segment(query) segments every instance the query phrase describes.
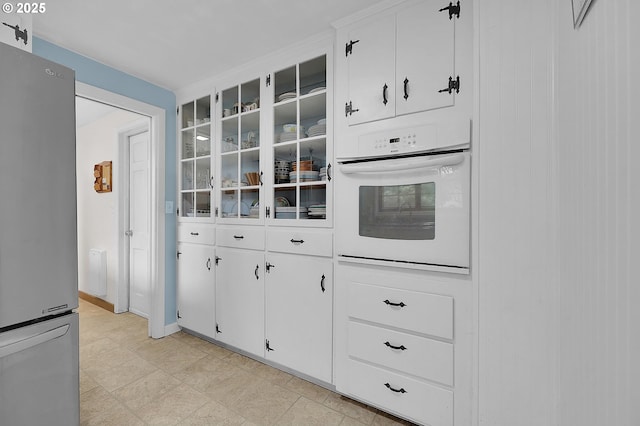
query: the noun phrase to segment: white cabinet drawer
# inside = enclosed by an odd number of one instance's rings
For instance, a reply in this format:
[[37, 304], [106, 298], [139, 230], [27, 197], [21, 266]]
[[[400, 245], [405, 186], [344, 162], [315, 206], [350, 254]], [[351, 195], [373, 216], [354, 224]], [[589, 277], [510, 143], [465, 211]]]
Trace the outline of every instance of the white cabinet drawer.
[[215, 229], [213, 225], [192, 223], [180, 223], [178, 226], [178, 231], [177, 240], [180, 242], [184, 242], [201, 244], [214, 245], [215, 243]]
[[390, 288], [357, 283], [349, 281], [348, 310], [348, 315], [353, 318], [361, 319], [447, 339], [453, 339], [453, 297]]
[[263, 250], [265, 249], [265, 236], [263, 228], [235, 227], [226, 228], [218, 227], [216, 230], [216, 237], [217, 245], [221, 246], [246, 249]]
[[353, 360], [349, 360], [346, 387], [347, 392], [368, 403], [419, 422], [433, 426], [453, 426], [453, 391], [448, 390], [432, 385], [398, 374]]
[[316, 231], [289, 229], [269, 229], [267, 232], [267, 250], [271, 251], [287, 253], [311, 255], [324, 256], [329, 257], [333, 255], [332, 233], [325, 231]]
[[450, 386], [453, 386], [454, 357], [453, 344], [443, 342], [355, 322], [349, 320], [348, 331], [348, 355], [354, 357]]

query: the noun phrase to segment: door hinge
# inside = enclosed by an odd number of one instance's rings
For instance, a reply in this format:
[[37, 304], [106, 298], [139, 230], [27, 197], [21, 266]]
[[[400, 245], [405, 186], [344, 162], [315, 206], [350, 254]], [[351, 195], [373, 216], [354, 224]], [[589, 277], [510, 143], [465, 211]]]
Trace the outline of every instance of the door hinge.
[[266, 216], [268, 218], [270, 218], [270, 207], [267, 206], [265, 210]]
[[216, 333], [220, 334], [221, 333], [222, 333], [219, 327], [219, 324], [216, 323], [216, 328], [215, 326]]
[[270, 347], [270, 344], [268, 339], [264, 342], [266, 342], [265, 346], [267, 351], [274, 351], [274, 349]]
[[176, 110], [176, 115], [179, 115], [179, 107], [177, 107]]
[[223, 259], [222, 258], [217, 256], [215, 258], [215, 264], [216, 266], [219, 265], [219, 261]]
[[218, 103], [219, 99], [219, 93], [218, 91], [215, 95], [215, 102]]
[[217, 206], [215, 209], [215, 217], [218, 217], [218, 213], [219, 211]]
[[345, 117], [346, 117], [353, 114], [354, 113], [359, 111], [359, 109], [354, 109], [352, 103], [352, 101], [349, 101], [349, 103], [345, 103]]
[[176, 214], [178, 217], [180, 213], [178, 212], [180, 212], [179, 207], [176, 209]]
[[265, 80], [266, 87], [269, 87], [271, 83], [271, 76], [269, 73], [266, 77], [266, 82]]
[[439, 93], [446, 92], [450, 94], [451, 94], [454, 89], [456, 93], [459, 93], [460, 87], [460, 78], [458, 75], [455, 80], [450, 76], [449, 79], [448, 87], [447, 87], [443, 89], [439, 90]]
[[450, 1], [449, 5], [439, 10], [440, 12], [448, 10], [449, 15], [449, 19], [451, 20], [454, 14], [459, 20], [460, 16], [460, 11], [461, 9], [459, 0], [455, 5], [451, 2]]
[[350, 40], [350, 42], [346, 43], [345, 50], [345, 56], [348, 57], [348, 55], [353, 53], [353, 45], [359, 42], [361, 40], [354, 40], [356, 41]]
[[182, 318], [178, 309], [177, 314], [177, 318], [180, 319]]

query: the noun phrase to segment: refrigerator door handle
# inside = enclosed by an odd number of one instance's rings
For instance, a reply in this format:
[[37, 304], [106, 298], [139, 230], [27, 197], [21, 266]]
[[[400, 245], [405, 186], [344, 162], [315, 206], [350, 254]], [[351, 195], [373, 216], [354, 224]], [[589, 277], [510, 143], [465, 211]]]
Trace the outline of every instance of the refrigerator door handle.
[[12, 341], [4, 345], [0, 341], [0, 359], [46, 342], [64, 336], [70, 328], [70, 324], [66, 324], [51, 330], [30, 336], [17, 341]]

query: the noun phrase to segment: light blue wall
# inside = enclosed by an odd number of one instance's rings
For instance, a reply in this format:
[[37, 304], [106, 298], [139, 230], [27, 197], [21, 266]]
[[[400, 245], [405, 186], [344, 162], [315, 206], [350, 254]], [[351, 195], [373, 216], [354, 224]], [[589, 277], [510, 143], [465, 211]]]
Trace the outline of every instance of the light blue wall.
[[[107, 66], [38, 38], [33, 37], [33, 53], [66, 66], [75, 70], [77, 81], [115, 93], [162, 108], [166, 110], [166, 124], [165, 133], [166, 137], [165, 156], [165, 201], [172, 201], [175, 207], [176, 181], [176, 102], [175, 93]], [[176, 220], [175, 213], [165, 215], [165, 233], [166, 237], [165, 246], [165, 325], [174, 323], [176, 319], [176, 273], [175, 264], [176, 242]]]

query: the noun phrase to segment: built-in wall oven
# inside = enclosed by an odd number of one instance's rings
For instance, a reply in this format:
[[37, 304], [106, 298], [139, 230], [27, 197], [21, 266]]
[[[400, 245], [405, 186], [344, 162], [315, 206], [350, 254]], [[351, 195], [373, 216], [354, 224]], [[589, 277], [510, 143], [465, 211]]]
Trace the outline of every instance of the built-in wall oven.
[[460, 273], [469, 273], [470, 191], [471, 160], [468, 145], [434, 148], [432, 129], [425, 127], [390, 131], [359, 137], [359, 155], [338, 159], [338, 177], [336, 185], [336, 250], [340, 260], [365, 263], [376, 263]]

